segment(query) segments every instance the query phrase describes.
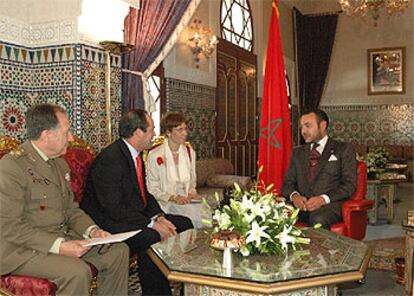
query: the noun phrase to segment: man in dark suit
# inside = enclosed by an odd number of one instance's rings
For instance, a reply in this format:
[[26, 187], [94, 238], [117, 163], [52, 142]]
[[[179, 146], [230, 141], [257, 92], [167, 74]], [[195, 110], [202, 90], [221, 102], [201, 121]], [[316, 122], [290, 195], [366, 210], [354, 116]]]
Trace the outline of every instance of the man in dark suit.
[[74, 199], [70, 183], [70, 170], [62, 156], [66, 151], [69, 142], [73, 140], [68, 117], [64, 109], [58, 106], [49, 104], [40, 104], [32, 107], [26, 115], [27, 136], [29, 140], [5, 156], [0, 161], [0, 275], [9, 274], [31, 276], [45, 278], [57, 284], [57, 295], [88, 295], [92, 276], [90, 268], [85, 261], [90, 262], [98, 269], [98, 295], [128, 295], [128, 247], [123, 243], [113, 244], [104, 252], [98, 247], [90, 247], [86, 245], [84, 237], [107, 237], [109, 233], [97, 227], [94, 221], [80, 209]]
[[301, 133], [306, 143], [305, 145], [293, 149], [288, 169], [283, 181], [282, 194], [293, 202], [294, 206], [300, 209], [299, 217], [299, 221], [307, 222], [312, 226], [319, 223], [326, 229], [330, 229], [330, 225], [338, 222], [342, 220], [342, 203], [351, 197], [356, 188], [357, 166], [355, 151], [350, 143], [345, 143], [337, 141], [328, 137], [328, 130], [329, 120], [327, 114], [323, 111], [319, 109], [305, 111], [300, 118]]
[[145, 184], [145, 169], [142, 163], [141, 152], [152, 147], [151, 141], [155, 134], [153, 121], [147, 112], [140, 110], [131, 110], [120, 119], [119, 130], [121, 138], [102, 150], [93, 163], [90, 170], [81, 206], [96, 222], [100, 226], [114, 233], [142, 229], [140, 233], [126, 241], [130, 248], [131, 254], [138, 253], [138, 271], [144, 295], [170, 295], [169, 282], [147, 255], [146, 250], [153, 244], [176, 234], [177, 233], [193, 227], [189, 218], [176, 215], [168, 215], [162, 212], [157, 201], [148, 191]]

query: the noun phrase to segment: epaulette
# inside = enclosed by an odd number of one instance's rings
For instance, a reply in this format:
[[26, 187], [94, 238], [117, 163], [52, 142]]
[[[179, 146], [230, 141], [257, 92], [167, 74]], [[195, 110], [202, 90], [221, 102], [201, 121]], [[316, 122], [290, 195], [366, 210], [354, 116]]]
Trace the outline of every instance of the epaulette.
[[22, 157], [25, 151], [24, 148], [20, 147], [18, 147], [14, 149], [9, 153], [13, 158], [17, 159], [21, 157], [21, 155]]
[[161, 148], [162, 143], [156, 143], [158, 144], [154, 144], [148, 151], [149, 153], [157, 150], [160, 148]]
[[155, 148], [159, 146], [164, 143], [167, 139], [167, 137], [163, 135], [156, 137], [152, 140], [152, 148]]
[[155, 137], [152, 141], [152, 146], [150, 149], [146, 150], [143, 151], [142, 157], [144, 161], [145, 164], [147, 164], [147, 161], [149, 153], [156, 149], [158, 147], [165, 142], [167, 138], [164, 136], [157, 136], [159, 137]]

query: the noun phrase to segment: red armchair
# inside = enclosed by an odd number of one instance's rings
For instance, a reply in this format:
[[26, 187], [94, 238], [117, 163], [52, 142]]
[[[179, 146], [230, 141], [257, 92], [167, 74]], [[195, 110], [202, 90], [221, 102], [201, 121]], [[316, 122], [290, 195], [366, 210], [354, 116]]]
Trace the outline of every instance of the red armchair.
[[367, 167], [365, 163], [361, 161], [358, 161], [357, 184], [356, 190], [351, 199], [346, 201], [343, 203], [342, 212], [343, 221], [335, 224], [331, 225], [331, 231], [357, 240], [362, 240], [365, 236], [368, 216], [367, 211], [373, 208], [374, 201], [365, 199], [367, 188]]
[[20, 142], [16, 139], [12, 137], [3, 135], [0, 135], [0, 159], [12, 150], [16, 148], [20, 145]]
[[71, 185], [76, 201], [79, 202], [82, 200], [86, 179], [90, 166], [93, 160], [96, 153], [93, 147], [89, 145], [83, 140], [75, 135], [73, 140], [70, 144], [64, 157], [70, 169], [71, 173]]
[[[75, 200], [79, 202], [83, 195], [83, 190], [87, 174], [95, 154], [93, 148], [85, 143], [82, 139], [76, 137], [68, 149], [67, 153], [64, 157], [68, 164], [71, 170], [71, 185], [75, 196]], [[0, 294], [25, 295], [29, 296], [33, 295], [56, 295], [57, 288], [56, 284], [46, 279], [36, 277], [16, 275], [4, 275], [0, 277]], [[11, 137], [0, 135], [0, 160], [5, 154], [18, 147], [19, 143], [18, 141]], [[90, 292], [93, 294], [97, 287], [96, 283], [98, 271], [94, 265], [87, 263], [90, 267], [92, 275], [92, 280]]]
[[[358, 240], [362, 240], [365, 236], [368, 216], [367, 211], [373, 207], [375, 201], [365, 199], [367, 188], [367, 167], [365, 163], [361, 161], [358, 161], [357, 168], [357, 186], [355, 192], [351, 198], [343, 203], [342, 212], [343, 221], [333, 224], [330, 229], [332, 232]], [[298, 221], [297, 226], [306, 226], [306, 224]]]

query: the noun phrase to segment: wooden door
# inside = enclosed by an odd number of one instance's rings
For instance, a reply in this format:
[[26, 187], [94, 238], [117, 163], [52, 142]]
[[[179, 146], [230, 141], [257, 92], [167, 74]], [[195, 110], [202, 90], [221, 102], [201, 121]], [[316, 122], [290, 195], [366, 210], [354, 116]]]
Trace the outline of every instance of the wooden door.
[[257, 94], [256, 61], [257, 59], [255, 55], [224, 40], [220, 40], [217, 52], [217, 84], [216, 107], [217, 114], [216, 121], [216, 141], [217, 157], [227, 158], [233, 163], [236, 174], [241, 175], [251, 176], [256, 174], [257, 164], [258, 136]]

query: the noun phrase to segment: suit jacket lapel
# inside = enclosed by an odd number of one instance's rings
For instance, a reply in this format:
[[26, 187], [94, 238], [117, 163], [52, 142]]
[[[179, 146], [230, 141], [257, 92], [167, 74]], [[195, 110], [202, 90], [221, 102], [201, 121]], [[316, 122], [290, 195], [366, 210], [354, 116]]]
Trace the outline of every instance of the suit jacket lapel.
[[60, 178], [52, 167], [45, 161], [44, 160], [34, 148], [29, 140], [22, 145], [22, 146], [27, 153], [29, 154], [29, 158], [31, 161], [34, 167], [34, 171], [33, 173], [40, 175], [44, 178], [45, 181], [49, 181], [54, 184], [60, 186]]
[[318, 177], [317, 176], [321, 170], [328, 162], [329, 158], [332, 153], [334, 146], [334, 142], [329, 138], [328, 137], [328, 141], [318, 161], [318, 163], [315, 171], [314, 180]]
[[130, 172], [131, 180], [132, 184], [134, 184], [134, 189], [140, 196], [141, 194], [139, 190], [138, 178], [136, 169], [134, 161], [132, 158], [131, 154], [127, 146], [123, 141], [122, 139], [118, 139], [118, 144], [125, 159], [127, 160]]

